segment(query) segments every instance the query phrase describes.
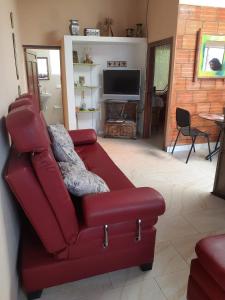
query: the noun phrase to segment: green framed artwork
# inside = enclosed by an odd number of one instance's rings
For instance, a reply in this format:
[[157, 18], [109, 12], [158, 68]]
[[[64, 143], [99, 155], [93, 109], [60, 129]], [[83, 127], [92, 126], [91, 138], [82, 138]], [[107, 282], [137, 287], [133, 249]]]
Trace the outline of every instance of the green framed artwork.
[[221, 35], [216, 35], [200, 34], [199, 43], [199, 49], [198, 47], [199, 55], [198, 60], [197, 77], [200, 78], [225, 78], [225, 36]]

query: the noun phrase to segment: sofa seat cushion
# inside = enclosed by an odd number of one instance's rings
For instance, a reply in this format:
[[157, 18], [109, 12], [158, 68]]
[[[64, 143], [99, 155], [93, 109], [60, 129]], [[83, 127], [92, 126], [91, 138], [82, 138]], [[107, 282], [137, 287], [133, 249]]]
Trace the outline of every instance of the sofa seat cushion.
[[219, 285], [225, 290], [225, 235], [219, 235], [217, 236], [208, 237], [206, 238], [201, 240], [196, 246], [196, 252], [200, 262], [202, 266]]
[[59, 162], [59, 167], [61, 171], [64, 181], [65, 184], [67, 188], [73, 195], [77, 196], [81, 196], [89, 194], [107, 192], [110, 190], [104, 180], [97, 175], [87, 170], [77, 168], [75, 164], [67, 162]]
[[133, 188], [134, 186], [130, 181], [115, 164], [101, 146], [96, 142], [96, 143], [83, 146], [79, 146], [75, 147], [76, 152], [77, 152], [85, 164], [86, 168], [101, 177], [107, 184], [110, 190], [117, 190], [129, 188]]

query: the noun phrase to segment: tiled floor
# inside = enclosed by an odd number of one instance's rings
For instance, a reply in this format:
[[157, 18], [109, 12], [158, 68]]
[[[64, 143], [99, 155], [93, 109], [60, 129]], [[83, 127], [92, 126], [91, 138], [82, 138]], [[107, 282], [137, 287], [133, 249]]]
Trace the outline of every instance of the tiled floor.
[[188, 165], [184, 164], [187, 153], [175, 153], [174, 157], [151, 146], [149, 141], [137, 140], [122, 140], [100, 139], [101, 144], [115, 162], [136, 186], [150, 186], [159, 190], [165, 198], [167, 207], [165, 215], [160, 217], [157, 227], [157, 237], [155, 261], [152, 272], [143, 273], [137, 268], [132, 268], [115, 272], [44, 290], [42, 300], [167, 300], [181, 300], [186, 299], [186, 289], [191, 259], [195, 256], [194, 247], [197, 241], [203, 237], [219, 233], [225, 233], [225, 201], [211, 195], [216, 167], [216, 157], [212, 163], [204, 160], [204, 150], [192, 155]]

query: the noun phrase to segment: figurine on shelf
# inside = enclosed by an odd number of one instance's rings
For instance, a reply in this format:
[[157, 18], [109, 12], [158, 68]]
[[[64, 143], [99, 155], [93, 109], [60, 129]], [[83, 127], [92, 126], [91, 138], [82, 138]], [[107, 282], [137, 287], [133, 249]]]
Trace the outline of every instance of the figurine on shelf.
[[134, 37], [135, 35], [135, 30], [132, 28], [127, 28], [126, 31], [126, 36], [129, 37]]
[[84, 91], [82, 91], [81, 94], [81, 101], [80, 110], [82, 111], [86, 110], [86, 106], [85, 99]]
[[84, 48], [83, 51], [83, 63], [86, 64], [93, 64], [93, 61], [91, 57], [91, 48], [87, 47], [88, 48]]
[[113, 20], [112, 19], [108, 17], [109, 18], [106, 18], [104, 23], [106, 27], [107, 32], [108, 34], [106, 35], [113, 37], [114, 35], [112, 30]]
[[77, 51], [73, 51], [73, 63], [79, 63], [78, 52]]
[[139, 23], [137, 24], [136, 25], [136, 37], [143, 37], [143, 24]]
[[85, 58], [83, 62], [83, 63], [88, 64], [93, 64], [93, 60], [91, 58], [88, 53], [85, 54]]
[[103, 22], [99, 22], [98, 27], [99, 29], [100, 27], [100, 32], [101, 36], [109, 36], [113, 37], [114, 35], [113, 31], [112, 30], [113, 20], [110, 18], [106, 18]]
[[83, 76], [79, 76], [79, 84], [80, 86], [84, 86], [85, 84], [85, 77]]

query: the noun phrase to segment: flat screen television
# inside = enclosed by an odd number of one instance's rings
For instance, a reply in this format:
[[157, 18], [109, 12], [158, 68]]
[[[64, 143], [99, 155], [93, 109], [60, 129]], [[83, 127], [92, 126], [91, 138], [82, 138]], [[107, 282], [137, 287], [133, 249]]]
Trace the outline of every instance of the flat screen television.
[[140, 70], [103, 70], [103, 95], [105, 99], [126, 100], [140, 100]]

